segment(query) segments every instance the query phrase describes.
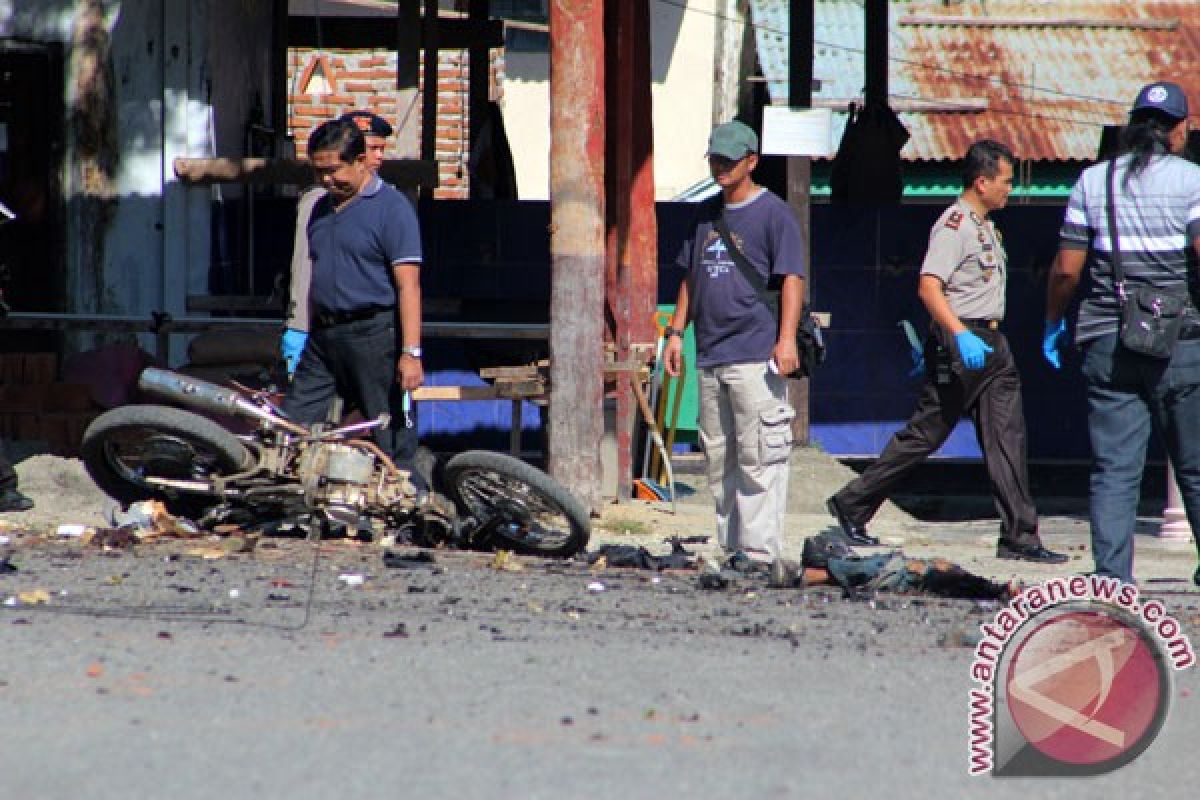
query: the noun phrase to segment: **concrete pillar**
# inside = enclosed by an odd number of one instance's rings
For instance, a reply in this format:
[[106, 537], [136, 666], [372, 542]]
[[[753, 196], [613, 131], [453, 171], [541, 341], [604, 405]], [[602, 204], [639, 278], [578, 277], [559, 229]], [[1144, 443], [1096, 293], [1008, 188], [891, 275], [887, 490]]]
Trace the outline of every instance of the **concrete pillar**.
[[1168, 461], [1167, 474], [1167, 499], [1163, 522], [1156, 535], [1160, 538], [1171, 540], [1186, 541], [1192, 541], [1193, 533], [1185, 513], [1179, 488], [1171, 465]]

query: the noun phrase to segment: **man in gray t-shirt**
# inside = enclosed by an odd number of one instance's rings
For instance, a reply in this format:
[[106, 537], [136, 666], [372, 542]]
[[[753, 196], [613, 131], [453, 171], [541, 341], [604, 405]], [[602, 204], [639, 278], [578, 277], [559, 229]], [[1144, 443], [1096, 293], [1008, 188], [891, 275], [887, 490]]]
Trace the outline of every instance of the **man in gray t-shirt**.
[[999, 232], [987, 215], [1005, 206], [1012, 187], [1014, 156], [1006, 146], [986, 139], [973, 144], [965, 157], [962, 195], [935, 222], [920, 274], [918, 293], [934, 322], [925, 345], [926, 380], [915, 413], [872, 465], [826, 502], [850, 544], [878, 544], [866, 531], [866, 524], [906, 474], [941, 446], [964, 413], [974, 421], [1002, 525], [996, 557], [1047, 563], [1063, 563], [1067, 557], [1044, 548], [1038, 533], [1038, 520], [1029, 487], [1019, 376], [1006, 339], [998, 329], [1005, 310], [1007, 260]]

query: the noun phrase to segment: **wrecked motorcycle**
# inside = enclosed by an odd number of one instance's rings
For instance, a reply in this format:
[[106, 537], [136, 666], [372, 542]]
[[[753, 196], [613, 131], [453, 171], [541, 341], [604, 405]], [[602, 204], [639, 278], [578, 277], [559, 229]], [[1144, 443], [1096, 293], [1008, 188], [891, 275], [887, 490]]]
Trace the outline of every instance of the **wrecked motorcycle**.
[[[336, 532], [377, 539], [390, 535], [421, 545], [510, 550], [529, 555], [568, 557], [585, 548], [590, 532], [589, 513], [569, 492], [543, 472], [515, 458], [495, 452], [465, 451], [447, 460], [440, 472], [442, 491], [418, 491], [406, 472], [364, 434], [389, 422], [387, 416], [337, 428], [330, 422], [304, 427], [289, 420], [265, 392], [224, 387], [167, 370], [148, 368], [141, 373], [138, 386], [145, 391], [208, 415], [250, 421], [249, 433], [237, 434], [199, 413], [167, 405], [126, 405], [99, 415], [83, 434], [81, 452], [87, 470], [99, 487], [122, 504], [149, 498], [162, 499], [173, 513], [196, 517], [203, 527], [277, 520], [314, 538]], [[433, 454], [421, 447], [417, 468], [430, 484]], [[334, 402], [331, 420], [340, 416], [340, 402]]]

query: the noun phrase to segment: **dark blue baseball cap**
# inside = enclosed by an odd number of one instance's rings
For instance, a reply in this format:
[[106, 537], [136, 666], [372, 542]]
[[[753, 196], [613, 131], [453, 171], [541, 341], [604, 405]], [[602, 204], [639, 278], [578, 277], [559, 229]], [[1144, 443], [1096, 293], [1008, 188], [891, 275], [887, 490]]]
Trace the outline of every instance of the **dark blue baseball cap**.
[[343, 114], [339, 119], [355, 122], [364, 134], [377, 136], [383, 138], [390, 136], [393, 132], [392, 126], [382, 117], [368, 110], [353, 110]]
[[1154, 110], [1178, 120], [1188, 117], [1189, 113], [1188, 101], [1185, 92], [1177, 83], [1160, 81], [1148, 84], [1140, 90], [1135, 100], [1131, 113], [1143, 110]]

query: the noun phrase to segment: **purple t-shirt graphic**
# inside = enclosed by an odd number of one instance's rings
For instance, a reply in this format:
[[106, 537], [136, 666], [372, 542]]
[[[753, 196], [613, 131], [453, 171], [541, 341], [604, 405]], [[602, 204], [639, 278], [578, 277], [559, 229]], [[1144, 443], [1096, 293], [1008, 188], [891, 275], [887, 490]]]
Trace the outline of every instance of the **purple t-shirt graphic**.
[[[766, 362], [770, 357], [778, 335], [778, 320], [739, 271], [713, 222], [721, 212], [720, 200], [704, 205], [691, 237], [683, 245], [676, 263], [688, 271], [690, 314], [695, 327], [697, 367], [703, 368], [742, 363]], [[753, 198], [740, 204], [724, 206], [725, 219], [731, 234], [748, 262], [767, 282], [772, 276], [804, 275], [803, 252], [800, 227], [793, 211], [784, 201], [765, 188]]]

